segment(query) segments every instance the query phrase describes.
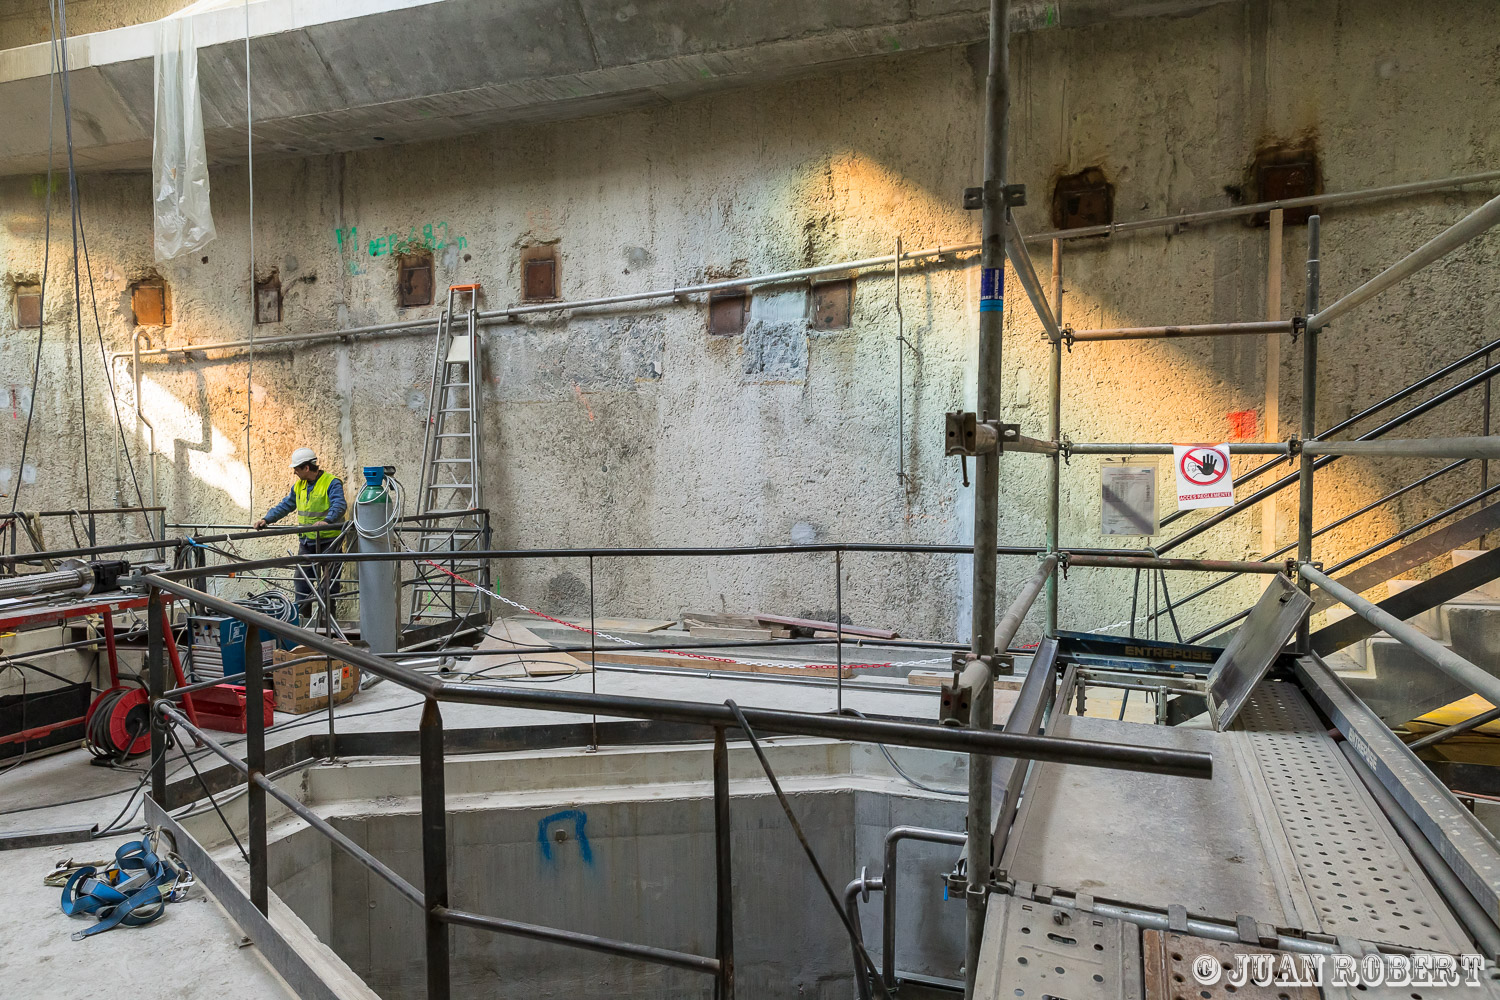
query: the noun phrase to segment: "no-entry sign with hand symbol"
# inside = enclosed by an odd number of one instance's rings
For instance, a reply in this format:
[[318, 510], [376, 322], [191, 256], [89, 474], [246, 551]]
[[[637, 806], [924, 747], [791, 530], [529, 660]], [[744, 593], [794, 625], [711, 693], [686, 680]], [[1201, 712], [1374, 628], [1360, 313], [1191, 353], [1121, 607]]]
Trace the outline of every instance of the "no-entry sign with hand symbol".
[[1212, 445], [1174, 445], [1174, 456], [1178, 493], [1178, 506], [1180, 510], [1228, 506], [1233, 503], [1233, 486], [1229, 471], [1229, 450], [1227, 444]]

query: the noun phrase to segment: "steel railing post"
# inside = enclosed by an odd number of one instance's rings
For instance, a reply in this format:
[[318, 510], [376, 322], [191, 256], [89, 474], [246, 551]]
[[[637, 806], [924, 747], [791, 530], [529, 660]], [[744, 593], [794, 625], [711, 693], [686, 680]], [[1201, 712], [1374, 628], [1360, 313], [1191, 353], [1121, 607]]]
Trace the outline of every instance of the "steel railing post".
[[[1061, 452], [1056, 450], [1050, 455], [1046, 541], [1048, 555], [1058, 550], [1060, 534], [1060, 492]], [[1049, 441], [1061, 442], [1061, 376], [1063, 341], [1059, 338], [1052, 341], [1049, 383]], [[1054, 315], [1058, 324], [1063, 322], [1063, 287], [1061, 241], [1055, 238], [1052, 243], [1052, 291]], [[1055, 574], [1048, 578], [1046, 593], [1046, 636], [1055, 638], [1057, 630], [1058, 608], [1058, 579]]]
[[[1318, 330], [1310, 325], [1304, 332], [1301, 413], [1301, 434], [1304, 442], [1315, 437]], [[1311, 562], [1313, 531], [1313, 487], [1315, 457], [1304, 450], [1300, 457], [1298, 527], [1298, 564]], [[1306, 269], [1306, 300], [1303, 312], [1310, 317], [1318, 310], [1320, 289], [1320, 216], [1315, 214], [1308, 218], [1308, 253]], [[1297, 629], [1297, 651], [1303, 655], [1310, 651], [1310, 612]], [[1299, 574], [1299, 584], [1304, 593], [1310, 592], [1310, 583]]]
[[246, 763], [249, 770], [247, 799], [251, 903], [263, 914], [268, 914], [267, 808], [265, 792], [256, 782], [256, 776], [265, 774], [264, 677], [260, 628], [246, 622], [246, 632], [244, 645], [245, 669]]
[[444, 771], [443, 726], [438, 702], [429, 697], [424, 704], [419, 727], [423, 871], [426, 943], [427, 1000], [448, 1000], [450, 993], [449, 929], [438, 913], [446, 909], [449, 903], [446, 839], [446, 805]]
[[716, 957], [719, 963], [715, 995], [717, 1000], [734, 1000], [733, 904], [729, 770], [725, 727], [716, 725], [713, 755], [716, 886]]
[[166, 753], [168, 736], [165, 724], [158, 715], [154, 706], [167, 690], [165, 656], [164, 607], [161, 590], [151, 586], [148, 590], [148, 652], [147, 656], [149, 699], [153, 707], [150, 728], [151, 774], [151, 796], [158, 805], [166, 809]]

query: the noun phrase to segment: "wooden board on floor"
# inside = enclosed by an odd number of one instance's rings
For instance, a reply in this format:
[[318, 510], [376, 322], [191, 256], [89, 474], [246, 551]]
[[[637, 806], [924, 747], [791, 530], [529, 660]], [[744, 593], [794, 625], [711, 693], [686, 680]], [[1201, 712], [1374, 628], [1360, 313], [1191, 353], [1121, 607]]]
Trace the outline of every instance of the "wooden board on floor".
[[[609, 649], [597, 651], [598, 661], [629, 666], [656, 666], [714, 671], [729, 671], [826, 677], [834, 677], [837, 667], [833, 664], [804, 665], [789, 663], [782, 665], [757, 660], [751, 663], [731, 661], [715, 652], [714, 659], [671, 655], [661, 651], [637, 652]], [[588, 651], [569, 654], [579, 659], [587, 670], [590, 660]], [[842, 675], [847, 680], [854, 676], [853, 666], [845, 665]]]
[[687, 631], [693, 636], [707, 638], [753, 640], [768, 640], [778, 638], [789, 638], [792, 630], [786, 629], [758, 628], [736, 628], [713, 626], [692, 625]]
[[475, 647], [478, 654], [467, 661], [464, 668], [469, 671], [484, 671], [487, 677], [550, 676], [590, 671], [587, 658], [581, 663], [566, 653], [550, 652], [534, 647], [543, 647], [548, 644], [532, 631], [512, 620], [501, 619], [495, 622], [481, 642]]
[[[594, 626], [598, 631], [646, 633], [672, 628], [678, 623], [674, 620], [626, 618], [620, 617], [601, 617], [594, 620]], [[588, 617], [578, 618], [560, 618], [572, 624], [586, 628], [590, 625]], [[517, 616], [523, 621], [555, 626], [556, 622], [524, 616]]]
[[892, 640], [900, 637], [897, 631], [871, 627], [852, 625], [839, 625], [833, 622], [822, 621], [775, 615], [757, 614], [754, 619], [762, 625], [783, 626], [810, 633], [825, 632], [836, 634], [840, 632], [845, 636], [859, 636], [879, 639]]
[[698, 627], [741, 628], [755, 629], [766, 628], [754, 616], [707, 612], [684, 611], [682, 621], [687, 628]]
[[[907, 676], [908, 684], [917, 686], [936, 687], [952, 683], [953, 674], [952, 670], [935, 670], [913, 669]], [[1006, 690], [1019, 691], [1025, 677], [997, 677], [994, 681], [995, 690]]]

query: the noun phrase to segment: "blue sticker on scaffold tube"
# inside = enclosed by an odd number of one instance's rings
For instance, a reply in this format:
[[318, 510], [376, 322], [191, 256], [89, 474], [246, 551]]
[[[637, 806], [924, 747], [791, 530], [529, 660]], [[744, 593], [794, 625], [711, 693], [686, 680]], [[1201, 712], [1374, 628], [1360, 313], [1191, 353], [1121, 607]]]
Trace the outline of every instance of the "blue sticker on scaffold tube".
[[1003, 311], [1003, 268], [986, 268], [981, 270], [981, 282], [980, 311]]

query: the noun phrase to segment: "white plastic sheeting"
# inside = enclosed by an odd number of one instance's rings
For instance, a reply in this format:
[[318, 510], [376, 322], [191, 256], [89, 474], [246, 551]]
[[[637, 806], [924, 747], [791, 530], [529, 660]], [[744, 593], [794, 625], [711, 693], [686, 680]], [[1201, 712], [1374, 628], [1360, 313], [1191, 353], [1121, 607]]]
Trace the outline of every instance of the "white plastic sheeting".
[[178, 15], [158, 21], [157, 49], [154, 64], [155, 117], [154, 122], [153, 180], [154, 249], [156, 261], [165, 261], [202, 248], [217, 236], [210, 208], [209, 177], [197, 69], [197, 50], [191, 18]]

